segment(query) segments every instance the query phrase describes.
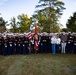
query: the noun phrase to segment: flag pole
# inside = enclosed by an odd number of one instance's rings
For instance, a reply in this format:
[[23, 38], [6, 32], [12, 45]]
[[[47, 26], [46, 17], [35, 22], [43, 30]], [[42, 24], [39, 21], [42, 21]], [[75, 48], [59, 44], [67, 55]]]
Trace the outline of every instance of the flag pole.
[[34, 38], [35, 41], [34, 48], [37, 52], [38, 50], [38, 23], [36, 23], [35, 27]]

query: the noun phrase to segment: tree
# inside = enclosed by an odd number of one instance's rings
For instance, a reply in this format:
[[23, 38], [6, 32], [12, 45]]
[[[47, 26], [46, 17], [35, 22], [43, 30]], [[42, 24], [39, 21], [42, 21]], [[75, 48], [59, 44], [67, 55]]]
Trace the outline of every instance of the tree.
[[19, 19], [18, 24], [19, 28], [21, 32], [28, 32], [28, 28], [31, 23], [32, 23], [32, 19], [30, 18], [28, 18], [28, 16], [24, 14], [22, 14], [18, 16], [18, 21]]
[[17, 27], [16, 18], [15, 17], [11, 18], [10, 22], [11, 20], [10, 24], [12, 28], [12, 32], [15, 32], [13, 33], [17, 32]]
[[32, 17], [34, 24], [33, 23], [34, 28], [37, 20], [38, 21], [38, 25], [39, 27], [38, 26], [39, 30], [38, 28], [39, 32], [42, 32], [45, 25], [46, 19], [46, 18], [45, 14], [40, 13], [42, 12], [37, 12], [39, 13], [33, 15]]
[[[62, 14], [62, 11], [66, 8], [62, 7], [64, 6], [64, 3], [62, 1], [54, 0], [40, 0], [39, 3], [39, 5], [36, 5], [36, 9], [37, 8], [41, 7], [42, 8], [36, 11], [37, 14], [35, 14], [39, 16], [39, 14], [43, 15], [40, 17], [44, 16], [43, 17], [44, 20], [40, 19], [36, 17], [37, 18], [39, 23], [42, 25], [43, 23], [43, 30], [47, 31], [46, 30], [48, 29], [47, 33], [48, 32], [52, 32], [51, 29], [54, 28], [55, 24], [57, 27], [58, 23], [59, 20], [58, 20]], [[59, 27], [59, 26], [58, 25], [58, 27]]]
[[74, 32], [76, 32], [76, 12], [74, 12], [72, 17], [71, 15], [66, 24], [66, 25], [69, 30], [69, 31]]
[[0, 18], [0, 32], [4, 32], [6, 30], [6, 26], [5, 26], [7, 22], [5, 22], [5, 21], [1, 16]]
[[68, 28], [63, 28], [62, 27], [61, 32], [69, 32]]

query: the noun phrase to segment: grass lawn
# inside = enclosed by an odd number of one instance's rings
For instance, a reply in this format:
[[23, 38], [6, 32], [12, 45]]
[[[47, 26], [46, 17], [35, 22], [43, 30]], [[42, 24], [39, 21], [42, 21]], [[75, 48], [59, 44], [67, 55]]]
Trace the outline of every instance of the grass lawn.
[[54, 55], [49, 53], [47, 54], [36, 54], [22, 55], [18, 55], [4, 56], [0, 56], [0, 75], [76, 75], [76, 54], [56, 54]]

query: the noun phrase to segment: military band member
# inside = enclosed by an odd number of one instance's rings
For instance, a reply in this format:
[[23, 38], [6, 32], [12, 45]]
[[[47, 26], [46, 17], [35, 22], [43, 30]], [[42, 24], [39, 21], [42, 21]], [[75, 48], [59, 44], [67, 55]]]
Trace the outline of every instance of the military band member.
[[0, 35], [0, 55], [2, 55], [2, 53], [3, 41], [2, 35]]
[[76, 55], [76, 33], [74, 36], [74, 44], [73, 51]]
[[34, 38], [33, 36], [31, 42], [30, 40], [31, 48], [31, 53], [34, 54], [35, 53], [34, 46]]
[[25, 36], [23, 42], [23, 54], [28, 54], [29, 52], [29, 48], [28, 50], [29, 44], [29, 40], [27, 36]]
[[13, 39], [10, 35], [7, 39], [8, 39], [8, 55], [12, 55], [13, 49]]
[[47, 37], [47, 42], [48, 48], [47, 49], [49, 53], [52, 53], [51, 42], [51, 37], [53, 36], [49, 35]]
[[47, 53], [47, 47], [48, 49], [47, 44], [47, 36], [43, 35], [41, 38], [42, 49], [42, 53]]
[[22, 54], [22, 46], [23, 48], [22, 44], [22, 40], [20, 36], [18, 36], [17, 41], [17, 54]]
[[43, 53], [43, 45], [42, 40], [42, 36], [41, 34], [39, 41], [40, 39], [39, 43], [39, 47], [40, 53]]
[[14, 36], [13, 39], [14, 39], [13, 46], [13, 54], [17, 54], [17, 36]]
[[8, 41], [6, 36], [4, 36], [3, 41], [3, 53], [5, 57], [7, 55], [8, 47]]
[[40, 51], [40, 45], [41, 35], [38, 35], [38, 48], [37, 53], [40, 53], [41, 49]]
[[21, 48], [20, 47], [20, 42], [21, 38], [19, 41], [19, 36], [17, 36], [17, 48], [16, 53], [19, 54]]
[[66, 53], [72, 53], [73, 49], [74, 38], [72, 34], [69, 33], [66, 46]]

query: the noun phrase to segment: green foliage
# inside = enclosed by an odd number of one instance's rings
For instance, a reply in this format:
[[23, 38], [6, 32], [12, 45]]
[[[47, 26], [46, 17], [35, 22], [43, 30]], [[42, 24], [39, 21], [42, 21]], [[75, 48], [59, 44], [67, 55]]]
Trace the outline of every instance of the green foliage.
[[[45, 14], [40, 12], [37, 13], [39, 14], [34, 14], [32, 18], [35, 19], [39, 20], [38, 21], [38, 25], [40, 29], [39, 28], [40, 32], [41, 32], [45, 25], [46, 19], [47, 21]], [[36, 21], [34, 24], [35, 26]]]
[[66, 25], [69, 30], [69, 31], [74, 32], [76, 32], [76, 12], [74, 12], [72, 17], [71, 15], [70, 18], [69, 18], [67, 23], [66, 24]]
[[69, 32], [68, 28], [63, 28], [62, 27], [61, 32]]
[[10, 22], [11, 20], [10, 24], [12, 28], [12, 32], [15, 32], [13, 33], [17, 32], [17, 27], [16, 18], [15, 17], [11, 18]]
[[[53, 29], [58, 29], [57, 31], [59, 31], [60, 28], [59, 29], [58, 22], [59, 20], [58, 20], [62, 14], [62, 12], [65, 8], [63, 7], [64, 6], [64, 3], [62, 1], [59, 1], [59, 0], [40, 0], [38, 5], [36, 5], [36, 8], [41, 8], [41, 9], [39, 9], [39, 10], [35, 11], [37, 13], [33, 15], [33, 18], [36, 18], [38, 20], [40, 26], [42, 26], [43, 28], [42, 31], [46, 31], [46, 32], [53, 32]], [[55, 30], [54, 32], [56, 32]], [[56, 28], [56, 27], [58, 27]], [[34, 16], [35, 16], [35, 17]], [[55, 28], [54, 28], [55, 27]]]
[[5, 22], [5, 21], [1, 16], [0, 18], [0, 32], [4, 32], [6, 30], [6, 26], [5, 26], [7, 22]]
[[28, 18], [28, 16], [24, 14], [22, 14], [18, 16], [18, 21], [19, 19], [18, 23], [18, 27], [19, 25], [20, 32], [28, 32], [28, 28], [31, 23], [32, 23], [32, 19], [30, 18]]

